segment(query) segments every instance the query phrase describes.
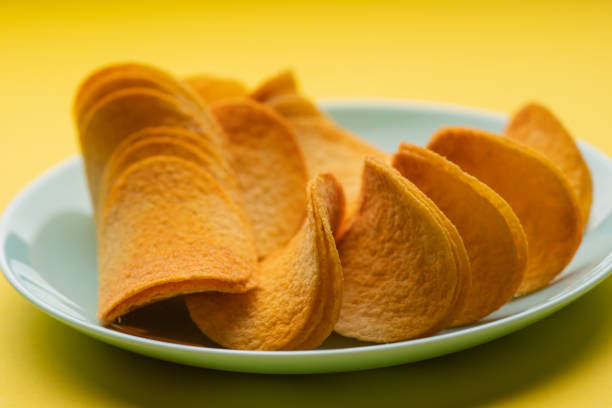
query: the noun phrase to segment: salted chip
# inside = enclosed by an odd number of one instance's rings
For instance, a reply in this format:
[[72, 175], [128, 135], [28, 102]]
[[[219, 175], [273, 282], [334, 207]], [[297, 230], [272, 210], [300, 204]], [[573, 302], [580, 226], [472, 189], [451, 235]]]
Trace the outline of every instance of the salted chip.
[[284, 117], [307, 116], [313, 116], [321, 114], [318, 108], [309, 100], [301, 95], [293, 94], [289, 94], [285, 95], [280, 95], [272, 98], [267, 101], [266, 104], [275, 110]]
[[234, 79], [217, 77], [210, 75], [197, 75], [189, 77], [184, 80], [200, 97], [205, 103], [211, 103], [230, 98], [246, 96], [247, 94], [247, 87], [241, 82]]
[[287, 118], [297, 136], [301, 148], [304, 153], [309, 173], [314, 174], [321, 172], [328, 172], [334, 174], [343, 186], [347, 199], [347, 214], [351, 214], [356, 209], [361, 183], [361, 173], [364, 157], [369, 156], [374, 156], [386, 161], [390, 160], [388, 155], [358, 138], [335, 124], [330, 119], [323, 115], [315, 116], [292, 116]]
[[310, 175], [326, 172], [334, 174], [343, 186], [346, 195], [348, 208], [347, 215], [351, 214], [357, 206], [361, 182], [361, 174], [364, 157], [373, 156], [388, 162], [390, 159], [388, 155], [337, 125], [328, 117], [317, 109], [314, 104], [307, 99], [297, 94], [297, 86], [292, 73], [287, 71], [269, 79], [252, 92], [251, 97], [274, 108], [288, 121], [295, 132], [297, 139], [305, 157], [308, 171]]
[[285, 70], [267, 79], [262, 83], [250, 94], [251, 98], [261, 102], [265, 102], [277, 96], [291, 94], [297, 94], [297, 84], [293, 71]]
[[233, 202], [216, 180], [196, 164], [177, 157], [157, 156], [142, 160], [129, 167], [114, 183], [101, 216], [98, 231], [99, 303], [98, 316], [103, 323], [108, 324], [118, 317], [138, 307], [168, 298], [194, 292], [215, 291], [236, 293], [248, 291], [253, 285], [251, 278], [256, 265], [256, 255], [250, 231]]
[[448, 328], [462, 312], [467, 300], [472, 281], [471, 272], [471, 266], [465, 246], [461, 237], [455, 226], [452, 223], [431, 201], [425, 201], [426, 205], [432, 208], [432, 214], [444, 228], [445, 232], [451, 243], [453, 255], [457, 268], [458, 281], [452, 301], [452, 306], [446, 317], [433, 326], [423, 335], [425, 336], [434, 334], [443, 329]]
[[[457, 285], [451, 302], [453, 306], [450, 309], [449, 313], [435, 325], [434, 325], [420, 337], [432, 335], [445, 328], [449, 327], [452, 323], [463, 310], [471, 285], [471, 267], [466, 249], [459, 233], [453, 224], [437, 207], [429, 198], [421, 194], [422, 195], [415, 197], [422, 200], [423, 204], [430, 208], [431, 215], [435, 218], [442, 227], [451, 244], [452, 254], [454, 258], [457, 269]], [[413, 184], [411, 188], [418, 190]]]
[[461, 325], [475, 322], [499, 308], [513, 297], [524, 275], [527, 261], [527, 241], [521, 224], [509, 205], [489, 187], [463, 171], [457, 166], [434, 152], [412, 144], [402, 143], [393, 158], [393, 166], [430, 198], [455, 226], [461, 236], [470, 260], [472, 276], [472, 282], [463, 310], [454, 321], [452, 325]]
[[122, 139], [120, 143], [115, 148], [113, 153], [126, 150], [132, 145], [151, 138], [172, 138], [204, 152], [209, 152], [216, 143], [213, 139], [209, 139], [206, 134], [192, 132], [184, 128], [171, 126], [154, 126], [147, 127], [133, 133]]
[[313, 349], [320, 345], [330, 334], [339, 318], [341, 308], [343, 288], [343, 273], [336, 245], [336, 238], [341, 222], [344, 218], [345, 198], [341, 187], [333, 175], [319, 175], [320, 180], [313, 181], [312, 194], [315, 207], [318, 211], [317, 228], [325, 233], [318, 234], [319, 264], [320, 270], [328, 272], [321, 274], [321, 289], [318, 294], [321, 299], [316, 301], [320, 308], [312, 319], [311, 325], [312, 329], [302, 342], [297, 345], [295, 349]]
[[286, 245], [299, 229], [305, 216], [306, 204], [306, 187], [308, 180], [304, 159], [294, 133], [281, 116], [265, 106], [246, 98], [236, 98], [211, 105], [213, 113], [221, 125], [228, 140], [229, 157], [230, 165], [235, 173], [246, 211], [252, 223], [258, 255], [261, 258]]
[[156, 126], [179, 127], [187, 129], [195, 133], [200, 134], [216, 146], [221, 146], [220, 128], [216, 125], [211, 125], [214, 121], [210, 112], [202, 110], [195, 111], [172, 96], [163, 92], [147, 88], [130, 88], [109, 94], [96, 103], [87, 117], [83, 119], [79, 134], [92, 201], [96, 203], [103, 169], [111, 153], [122, 140], [131, 134], [144, 128]]
[[[107, 195], [115, 181], [128, 167], [141, 160], [159, 155], [179, 157], [192, 162], [202, 167], [225, 188], [227, 193], [237, 204], [241, 202], [242, 198], [238, 189], [233, 171], [229, 168], [222, 157], [213, 149], [204, 143], [201, 137], [184, 129], [174, 128], [146, 128], [123, 140], [129, 142], [120, 144], [112, 154], [105, 168], [100, 187], [98, 199], [98, 204], [103, 205]], [[95, 213], [99, 214], [99, 209]]]
[[186, 296], [186, 303], [192, 319], [207, 336], [222, 346], [238, 349], [285, 350], [313, 348], [319, 345], [331, 332], [339, 313], [342, 293], [342, 270], [334, 242], [333, 231], [339, 224], [344, 203], [341, 187], [331, 175], [319, 175], [308, 184], [308, 208], [306, 218], [300, 230], [283, 249], [263, 260], [257, 272], [258, 287], [244, 294], [203, 293]]
[[584, 159], [573, 138], [557, 118], [545, 107], [535, 103], [530, 103], [517, 112], [512, 118], [505, 131], [506, 136], [528, 146], [542, 154], [552, 161], [568, 179], [571, 186], [577, 197], [582, 217], [583, 228], [588, 221], [593, 193], [593, 189], [590, 171]]
[[101, 99], [107, 95], [119, 90], [131, 88], [148, 88], [157, 90], [178, 98], [183, 102], [200, 106], [202, 105], [196, 94], [181, 81], [164, 71], [158, 68], [143, 64], [128, 63], [126, 64], [116, 64], [105, 67], [91, 74], [80, 87], [73, 105], [73, 112], [78, 123], [87, 115], [92, 107]]
[[500, 137], [481, 130], [462, 128], [445, 128], [437, 132], [430, 141], [428, 147], [458, 165], [462, 169], [490, 187], [502, 197], [512, 208], [523, 226], [528, 244], [527, 270], [518, 289], [518, 293], [528, 293], [543, 287], [562, 271], [572, 258], [577, 249], [582, 237], [581, 217], [577, 201], [566, 177], [545, 157], [539, 153], [507, 138]]
[[465, 301], [470, 279], [469, 262], [459, 235], [452, 225], [434, 204], [415, 186], [398, 172], [380, 160], [373, 158], [366, 158], [364, 167], [361, 204], [351, 221], [350, 227], [337, 245], [344, 272], [344, 293], [340, 317], [335, 329], [341, 335], [374, 342], [391, 342], [409, 339], [434, 333], [452, 321]]

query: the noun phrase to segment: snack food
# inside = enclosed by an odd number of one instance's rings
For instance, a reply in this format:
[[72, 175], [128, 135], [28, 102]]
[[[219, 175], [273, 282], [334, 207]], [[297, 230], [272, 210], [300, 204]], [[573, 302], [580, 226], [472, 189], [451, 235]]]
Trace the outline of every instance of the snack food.
[[284, 70], [275, 75], [268, 78], [258, 85], [249, 95], [254, 99], [260, 101], [267, 101], [279, 96], [284, 95], [297, 94], [297, 84], [293, 72], [289, 70]]
[[456, 164], [463, 170], [475, 177], [490, 187], [508, 202], [519, 219], [525, 231], [529, 248], [526, 272], [518, 290], [519, 293], [528, 293], [543, 287], [562, 271], [572, 258], [577, 249], [582, 237], [582, 221], [575, 195], [565, 176], [544, 156], [511, 140], [481, 130], [462, 128], [446, 128], [437, 132], [429, 142], [428, 147]]
[[197, 75], [186, 78], [185, 81], [202, 99], [205, 103], [212, 103], [230, 98], [245, 96], [247, 95], [247, 88], [244, 84], [237, 80], [228, 78], [223, 78], [210, 75]]
[[222, 126], [226, 137], [229, 163], [235, 172], [245, 209], [252, 223], [258, 255], [263, 258], [287, 244], [300, 227], [305, 216], [306, 202], [306, 186], [308, 178], [302, 153], [297, 143], [295, 135], [282, 118], [271, 109], [247, 98], [234, 98], [218, 102], [211, 106], [214, 115]]
[[181, 80], [158, 68], [140, 64], [120, 64], [103, 68], [89, 77], [78, 92], [73, 110], [96, 219], [99, 269], [99, 319], [122, 330], [118, 318], [145, 305], [169, 298], [185, 299], [186, 308], [162, 308], [154, 310], [183, 310], [204, 334], [224, 347], [252, 350], [285, 350], [310, 349], [319, 346], [334, 329], [342, 335], [372, 342], [393, 342], [431, 335], [448, 327], [474, 323], [506, 303], [516, 293], [528, 293], [542, 287], [561, 272], [577, 250], [592, 198], [590, 174], [572, 138], [549, 110], [531, 103], [512, 118], [504, 137], [473, 129], [445, 128], [434, 134], [428, 149], [403, 143], [393, 158], [340, 127], [299, 91], [293, 73], [286, 71], [270, 78], [249, 93], [241, 81], [204, 74]]
[[244, 292], [252, 287], [251, 277], [256, 263], [256, 256], [250, 231], [236, 206], [217, 181], [198, 165], [178, 157], [158, 156], [139, 161], [124, 171], [114, 184], [101, 214], [98, 231], [99, 317], [106, 324], [137, 307], [160, 300], [187, 293], [215, 290], [223, 292]]
[[132, 164], [149, 157], [160, 155], [181, 157], [201, 166], [223, 186], [227, 193], [235, 203], [240, 204], [242, 199], [233, 171], [222, 156], [216, 151], [208, 141], [201, 136], [182, 128], [161, 126], [144, 128], [130, 135], [121, 141], [113, 151], [105, 166], [100, 184], [95, 213], [99, 213], [99, 206], [103, 206], [110, 189], [119, 175]]
[[186, 303], [192, 319], [204, 333], [214, 341], [226, 347], [242, 349], [275, 350], [308, 349], [318, 346], [331, 332], [339, 314], [342, 288], [342, 270], [334, 242], [333, 231], [337, 229], [342, 216], [344, 201], [341, 188], [332, 175], [318, 175], [308, 185], [308, 208], [306, 218], [300, 230], [285, 248], [262, 261], [256, 275], [257, 288], [243, 294], [202, 293], [186, 296]]
[[342, 309], [335, 331], [343, 335], [367, 341], [382, 342], [399, 341], [434, 333], [444, 327], [454, 319], [465, 300], [470, 278], [469, 262], [459, 234], [432, 202], [417, 188], [394, 169], [376, 158], [366, 158], [363, 173], [362, 200], [338, 246], [344, 273], [344, 289]]
[[414, 145], [402, 143], [393, 158], [393, 167], [425, 193], [449, 219], [457, 229], [465, 246], [470, 261], [472, 276], [471, 285], [464, 308], [454, 321], [452, 325], [461, 325], [475, 322], [499, 308], [513, 297], [524, 275], [527, 258], [527, 241], [521, 224], [509, 205], [495, 192], [477, 179], [464, 172], [456, 165], [430, 150]]
[[552, 161], [568, 179], [571, 186], [576, 195], [582, 216], [583, 228], [588, 221], [593, 193], [592, 181], [589, 169], [573, 138], [557, 118], [544, 106], [535, 103], [531, 103], [526, 105], [513, 115], [505, 130], [505, 135], [528, 146], [542, 154]]
[[75, 99], [73, 107], [73, 114], [78, 125], [84, 117], [88, 115], [93, 106], [104, 97], [116, 91], [132, 88], [147, 88], [157, 90], [179, 98], [181, 102], [197, 106], [202, 105], [195, 93], [188, 87], [168, 73], [150, 65], [130, 63], [106, 66], [91, 75], [81, 85]]
[[267, 80], [251, 93], [252, 97], [277, 109], [280, 114], [284, 116], [294, 130], [301, 148], [304, 153], [309, 174], [316, 174], [322, 172], [329, 172], [335, 175], [343, 186], [347, 199], [347, 217], [356, 209], [360, 189], [363, 161], [366, 156], [373, 156], [388, 161], [390, 156], [338, 126], [322, 112], [315, 108], [313, 104], [298, 93], [296, 82], [291, 72], [285, 71]]
[[146, 88], [130, 88], [117, 91], [105, 96], [92, 107], [89, 113], [82, 121], [80, 125], [80, 139], [92, 202], [96, 203], [98, 198], [99, 184], [103, 169], [110, 155], [116, 146], [129, 135], [146, 127], [163, 126], [184, 128], [196, 133], [206, 135], [216, 146], [220, 145], [221, 137], [217, 128], [207, 125], [208, 121], [203, 119], [206, 115], [206, 111], [197, 111], [191, 107], [182, 103], [176, 98], [168, 94], [157, 90]]

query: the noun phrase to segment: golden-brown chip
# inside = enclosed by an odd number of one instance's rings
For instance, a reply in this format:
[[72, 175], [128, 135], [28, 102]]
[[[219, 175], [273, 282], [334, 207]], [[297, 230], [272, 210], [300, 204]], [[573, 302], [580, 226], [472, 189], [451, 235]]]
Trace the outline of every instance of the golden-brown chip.
[[163, 92], [147, 88], [130, 88], [111, 93], [100, 100], [92, 107], [88, 116], [84, 118], [80, 130], [80, 142], [85, 164], [92, 201], [96, 203], [103, 169], [111, 153], [124, 138], [135, 132], [147, 127], [158, 126], [181, 127], [203, 135], [217, 146], [221, 145], [220, 129], [210, 112], [203, 110], [195, 111], [188, 106], [181, 103], [175, 98]]
[[212, 111], [224, 130], [228, 143], [230, 165], [235, 171], [246, 211], [252, 223], [258, 255], [262, 258], [287, 244], [299, 229], [304, 219], [306, 208], [306, 187], [308, 180], [304, 159], [293, 132], [283, 119], [270, 108], [246, 98], [235, 98], [213, 104]]
[[295, 132], [306, 159], [307, 167], [310, 174], [321, 172], [328, 172], [334, 174], [343, 186], [347, 199], [347, 215], [351, 214], [357, 207], [361, 182], [361, 173], [364, 157], [369, 156], [374, 156], [386, 161], [390, 160], [388, 155], [365, 142], [338, 126], [325, 116], [320, 115], [316, 116], [301, 116], [288, 118]]
[[103, 206], [109, 191], [117, 178], [129, 167], [133, 164], [148, 157], [161, 156], [172, 156], [179, 157], [203, 167], [205, 162], [202, 158], [202, 154], [198, 150], [179, 140], [175, 140], [171, 138], [160, 138], [159, 137], [145, 139], [131, 145], [125, 150], [116, 150], [111, 156], [105, 168], [101, 181], [97, 204]]
[[568, 179], [571, 186], [576, 195], [581, 212], [583, 228], [588, 221], [592, 200], [593, 190], [591, 177], [589, 169], [575, 141], [563, 125], [547, 108], [535, 103], [530, 103], [517, 112], [512, 118], [505, 131], [506, 136], [528, 146], [544, 155], [554, 163]]
[[[104, 205], [105, 200], [117, 177], [131, 165], [146, 158], [160, 155], [180, 157], [201, 166], [218, 182], [223, 186], [228, 194], [236, 204], [241, 204], [242, 197], [238, 189], [233, 171], [229, 168], [222, 157], [214, 150], [206, 145], [200, 137], [186, 130], [177, 128], [147, 128], [135, 133], [136, 138], [131, 136], [123, 140], [132, 141], [132, 143], [123, 143], [115, 149], [108, 161], [101, 181], [97, 205]], [[190, 138], [200, 143], [196, 144], [187, 142]]]
[[295, 349], [312, 349], [320, 345], [332, 332], [340, 314], [343, 288], [343, 274], [340, 260], [336, 247], [334, 236], [338, 233], [340, 224], [344, 217], [345, 201], [344, 195], [340, 185], [330, 174], [318, 176], [324, 180], [312, 183], [312, 197], [315, 202], [314, 206], [319, 215], [317, 228], [325, 233], [318, 234], [319, 268], [323, 271], [321, 277], [320, 306], [311, 324], [313, 328], [304, 341], [297, 345]]
[[[443, 228], [443, 232], [447, 237], [451, 244], [452, 253], [457, 269], [457, 285], [451, 303], [452, 305], [447, 315], [420, 337], [423, 337], [434, 334], [450, 325], [463, 310], [471, 285], [471, 267], [466, 249], [459, 233], [453, 224], [429, 198], [422, 194], [416, 193], [413, 198], [422, 202], [425, 207], [429, 208], [431, 214]], [[410, 188], [420, 192], [417, 187], [410, 183]]]
[[572, 258], [581, 240], [581, 216], [575, 196], [566, 178], [547, 158], [533, 150], [509, 139], [497, 136], [484, 131], [464, 128], [446, 128], [437, 132], [429, 143], [428, 147], [458, 165], [462, 169], [493, 189], [510, 205], [522, 224], [527, 238], [528, 246], [527, 269], [518, 290], [521, 294], [531, 292], [544, 286], [564, 269]]
[[228, 78], [222, 78], [209, 75], [198, 75], [189, 77], [184, 80], [200, 97], [205, 103], [211, 103], [234, 97], [242, 97], [247, 95], [247, 87], [241, 82], [237, 80]]
[[92, 73], [80, 87], [74, 102], [73, 111], [78, 124], [81, 120], [98, 101], [107, 95], [116, 91], [129, 88], [148, 88], [158, 90], [169, 94], [179, 99], [183, 102], [200, 106], [202, 105], [196, 94], [182, 82], [170, 74], [155, 67], [143, 64], [128, 63], [126, 64], [116, 64], [105, 67]]
[[209, 139], [206, 134], [199, 133], [195, 133], [184, 128], [171, 126], [155, 126], [144, 128], [131, 134], [123, 139], [114, 149], [113, 154], [117, 151], [123, 151], [127, 149], [132, 145], [151, 138], [171, 138], [187, 144], [192, 147], [207, 153], [212, 152], [212, 148], [215, 144], [214, 140]]
[[437, 325], [432, 326], [423, 336], [434, 334], [441, 330], [450, 326], [455, 319], [461, 314], [467, 301], [472, 279], [471, 274], [471, 267], [468, 256], [467, 251], [460, 235], [456, 228], [448, 218], [430, 201], [425, 201], [425, 203], [430, 209], [433, 216], [438, 219], [439, 223], [444, 227], [444, 231], [451, 243], [452, 250], [457, 268], [457, 286], [451, 304], [453, 305], [445, 318], [439, 321]]
[[266, 104], [275, 110], [284, 117], [307, 116], [314, 116], [322, 114], [317, 107], [309, 100], [301, 95], [293, 94], [286, 94], [277, 96], [268, 100]]
[[280, 95], [295, 94], [297, 93], [297, 84], [294, 75], [292, 71], [286, 70], [279, 73], [267, 79], [262, 83], [253, 91], [251, 92], [250, 96], [254, 99], [261, 102], [265, 102]]
[[304, 154], [308, 171], [310, 175], [326, 172], [334, 174], [343, 186], [346, 195], [348, 208], [346, 214], [350, 215], [356, 208], [358, 200], [361, 181], [361, 173], [364, 157], [373, 156], [388, 162], [391, 158], [385, 153], [335, 124], [331, 119], [317, 109], [314, 104], [302, 96], [297, 94], [297, 87], [295, 79], [291, 72], [287, 71], [269, 79], [252, 92], [251, 96], [255, 99], [275, 108], [290, 124], [295, 132], [300, 146]]
[[470, 260], [472, 275], [472, 284], [463, 310], [452, 325], [461, 325], [475, 322], [502, 306], [513, 297], [524, 275], [527, 258], [527, 241], [521, 224], [509, 205], [494, 191], [441, 156], [427, 149], [406, 143], [402, 143], [397, 154], [393, 156], [393, 166], [428, 196], [456, 227], [461, 236]]
[[466, 253], [458, 233], [436, 206], [415, 186], [394, 169], [378, 159], [368, 157], [365, 161], [360, 207], [354, 215], [349, 228], [338, 244], [338, 248], [344, 272], [344, 287], [343, 302], [339, 320], [334, 329], [340, 334], [366, 341], [383, 342], [399, 341], [434, 333], [452, 320], [463, 302], [469, 283], [469, 264]]
[[238, 209], [220, 185], [205, 171], [195, 164], [177, 157], [157, 156], [139, 161], [124, 171], [114, 184], [101, 215], [98, 232], [99, 300], [98, 314], [102, 322], [107, 323], [137, 307], [174, 296], [203, 291], [244, 292], [252, 287], [251, 276], [256, 264], [256, 255], [250, 231]]
[[341, 299], [341, 288], [342, 272], [331, 229], [338, 225], [342, 212], [343, 201], [341, 188], [335, 179], [328, 175], [319, 175], [308, 184], [308, 207], [306, 219], [300, 230], [285, 248], [265, 259], [258, 270], [258, 287], [244, 294], [203, 293], [186, 296], [186, 302], [192, 319], [206, 335], [219, 344], [230, 348], [268, 350], [287, 350], [318, 346], [330, 333], [335, 322]]

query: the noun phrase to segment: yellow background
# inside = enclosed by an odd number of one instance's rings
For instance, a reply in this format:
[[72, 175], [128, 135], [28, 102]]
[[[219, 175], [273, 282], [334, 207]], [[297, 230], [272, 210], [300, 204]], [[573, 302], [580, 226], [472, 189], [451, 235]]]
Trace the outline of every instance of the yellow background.
[[[218, 2], [50, 2], [34, 1], [19, 5], [0, 3], [0, 208], [4, 208], [21, 187], [45, 169], [78, 150], [69, 112], [73, 92], [83, 76], [100, 65], [116, 61], [134, 60], [156, 64], [179, 75], [208, 72], [243, 78], [250, 84], [284, 67], [295, 68], [305, 91], [314, 97], [393, 97], [450, 102], [510, 112], [527, 99], [538, 99], [558, 113], [574, 134], [612, 155], [610, 131], [612, 104], [612, 2], [438, 2], [351, 1], [347, 2]], [[263, 376], [218, 372], [161, 362], [108, 346], [69, 329], [40, 312], [17, 294], [4, 279], [0, 279], [0, 407], [46, 406], [76, 407], [141, 406], [276, 406], [395, 406], [612, 406], [612, 280], [608, 280], [577, 302], [539, 323], [504, 338], [473, 349], [429, 361], [381, 370], [319, 376]]]

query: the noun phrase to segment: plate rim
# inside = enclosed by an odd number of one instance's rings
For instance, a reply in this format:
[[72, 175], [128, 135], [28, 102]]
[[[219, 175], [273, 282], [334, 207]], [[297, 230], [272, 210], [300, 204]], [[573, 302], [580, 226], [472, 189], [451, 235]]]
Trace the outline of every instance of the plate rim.
[[[20, 294], [39, 309], [59, 321], [107, 343], [166, 360], [192, 365], [244, 372], [297, 373], [313, 373], [351, 371], [407, 363], [450, 353], [445, 351], [449, 343], [463, 339], [463, 344], [453, 348], [453, 352], [477, 345], [501, 337], [510, 332], [533, 323], [553, 313], [588, 292], [612, 273], [612, 250], [589, 271], [596, 271], [579, 285], [564, 294], [513, 315], [471, 326], [449, 333], [442, 333], [428, 337], [391, 343], [357, 346], [344, 348], [286, 351], [260, 351], [202, 347], [171, 343], [126, 334], [76, 318], [56, 309], [29, 292], [15, 275], [9, 265], [3, 245], [0, 248], [0, 268], [5, 278]], [[299, 367], [295, 370], [282, 366], [245, 368], [232, 358], [246, 357], [246, 364], [252, 364], [254, 359], [268, 362], [285, 364], [289, 359], [294, 362], [315, 357], [325, 358], [329, 356], [345, 357], [367, 355], [374, 353], [395, 353], [426, 346], [439, 346], [431, 355], [420, 358], [388, 362], [364, 364], [346, 368], [339, 367], [306, 369]], [[416, 100], [369, 98], [326, 98], [319, 101], [323, 109], [345, 108], [384, 108], [424, 109], [432, 111], [454, 112], [505, 120], [509, 117], [501, 112], [452, 104]], [[28, 198], [56, 175], [82, 163], [80, 154], [74, 154], [44, 171], [23, 187], [11, 200], [0, 217], [0, 245], [4, 244], [14, 215]], [[175, 351], [189, 356], [232, 357], [225, 365], [198, 360], [186, 361], [182, 358], [167, 358], [155, 351]], [[579, 140], [579, 145], [591, 155], [612, 164], [612, 159], [590, 144]], [[146, 350], [138, 349], [143, 346]]]

